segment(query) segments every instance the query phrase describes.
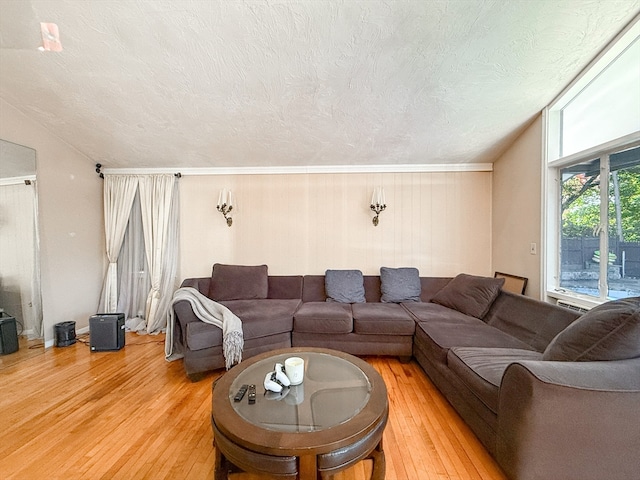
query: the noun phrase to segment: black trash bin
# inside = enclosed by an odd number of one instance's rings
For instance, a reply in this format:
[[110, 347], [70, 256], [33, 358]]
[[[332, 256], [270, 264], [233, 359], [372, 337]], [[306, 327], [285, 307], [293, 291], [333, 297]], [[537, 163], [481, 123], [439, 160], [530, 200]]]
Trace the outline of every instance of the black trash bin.
[[58, 323], [54, 325], [55, 335], [55, 347], [64, 347], [69, 346], [76, 343], [75, 325], [76, 321], [67, 321], [65, 322]]

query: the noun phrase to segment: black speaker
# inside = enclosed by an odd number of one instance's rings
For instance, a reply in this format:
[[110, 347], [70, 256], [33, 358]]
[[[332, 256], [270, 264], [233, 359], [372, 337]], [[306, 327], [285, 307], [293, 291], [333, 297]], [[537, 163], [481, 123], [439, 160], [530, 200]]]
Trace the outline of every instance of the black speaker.
[[125, 321], [123, 313], [114, 313], [112, 314], [98, 314], [91, 316], [89, 320], [90, 336], [90, 349], [92, 352], [97, 351], [114, 351], [122, 349], [125, 345]]
[[0, 355], [15, 353], [19, 348], [19, 346], [16, 321], [14, 317], [8, 316], [2, 312], [0, 318]]

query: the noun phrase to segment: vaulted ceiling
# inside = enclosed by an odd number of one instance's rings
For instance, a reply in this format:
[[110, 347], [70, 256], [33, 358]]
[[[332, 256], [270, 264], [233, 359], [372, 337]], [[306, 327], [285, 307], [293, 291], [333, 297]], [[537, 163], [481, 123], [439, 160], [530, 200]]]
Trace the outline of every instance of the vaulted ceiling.
[[[236, 167], [492, 163], [539, 112], [640, 12], [640, 0], [244, 0], [0, 0], [0, 97], [105, 168]], [[40, 21], [57, 23], [63, 52], [40, 52]]]

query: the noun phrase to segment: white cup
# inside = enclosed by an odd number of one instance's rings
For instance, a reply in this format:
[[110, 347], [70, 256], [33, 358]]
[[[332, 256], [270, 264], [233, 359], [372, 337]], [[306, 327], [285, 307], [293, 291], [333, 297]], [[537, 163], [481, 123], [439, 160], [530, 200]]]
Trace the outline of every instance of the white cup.
[[285, 360], [285, 372], [291, 383], [291, 385], [298, 385], [303, 382], [304, 374], [304, 360], [299, 357], [290, 357]]

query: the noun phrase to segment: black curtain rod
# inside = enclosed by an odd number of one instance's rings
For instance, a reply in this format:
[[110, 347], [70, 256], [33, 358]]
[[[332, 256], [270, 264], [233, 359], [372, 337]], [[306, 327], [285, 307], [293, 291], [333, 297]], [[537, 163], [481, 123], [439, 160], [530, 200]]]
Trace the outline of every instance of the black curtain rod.
[[[102, 173], [101, 172], [102, 165], [99, 163], [98, 162], [95, 166], [95, 170], [97, 174], [98, 174], [100, 178], [104, 179], [104, 174]], [[180, 178], [182, 177], [182, 174], [179, 172], [174, 174], [175, 177]]]

